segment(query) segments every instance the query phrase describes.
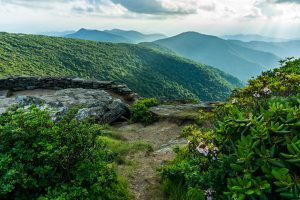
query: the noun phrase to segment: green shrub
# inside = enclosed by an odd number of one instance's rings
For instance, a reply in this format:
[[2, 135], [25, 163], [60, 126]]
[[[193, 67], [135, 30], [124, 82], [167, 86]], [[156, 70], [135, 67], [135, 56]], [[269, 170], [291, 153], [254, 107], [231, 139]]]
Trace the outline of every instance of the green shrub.
[[[211, 131], [203, 132], [195, 128], [190, 126], [184, 129], [183, 134], [189, 139], [189, 145], [178, 152], [176, 159], [169, 164], [161, 168], [160, 172], [163, 178], [176, 183], [180, 183], [187, 193], [188, 188], [197, 188], [203, 190], [213, 189], [214, 193], [213, 196], [217, 199], [222, 199], [225, 194], [230, 198], [245, 199], [300, 199], [300, 134], [300, 96], [295, 97], [272, 99], [268, 101], [268, 106], [264, 107], [259, 113], [250, 113], [239, 110], [236, 106], [229, 107], [229, 113], [219, 125], [215, 132]], [[223, 186], [227, 184], [227, 188]]]
[[48, 112], [40, 110], [36, 108], [31, 108], [27, 110], [19, 109], [15, 111], [11, 111], [0, 115], [0, 199], [104, 199], [129, 199], [126, 184], [119, 181], [113, 169], [111, 162], [113, 158], [111, 153], [107, 149], [103, 141], [97, 139], [98, 135], [102, 133], [102, 128], [98, 125], [66, 119], [56, 123], [51, 120]]
[[[300, 96], [284, 99], [273, 99], [268, 102], [268, 106], [259, 113], [253, 115], [244, 113], [233, 108], [232, 114], [225, 118], [217, 131], [220, 141], [220, 147], [223, 153], [230, 156], [235, 160], [230, 166], [233, 172], [228, 174], [228, 190], [226, 194], [234, 198], [238, 197], [242, 199], [251, 197], [265, 199], [280, 199], [284, 198], [291, 199], [300, 199], [300, 173], [299, 169], [300, 163], [300, 125]], [[294, 98], [298, 99], [297, 104], [293, 100]]]
[[231, 103], [240, 106], [240, 109], [249, 110], [255, 109], [259, 112], [259, 103], [266, 105], [269, 98], [276, 97], [288, 97], [294, 95], [300, 94], [300, 59], [292, 61], [288, 60], [281, 61], [283, 67], [270, 71], [265, 72], [260, 76], [255, 79], [249, 81], [248, 86], [240, 90], [235, 90], [232, 94], [229, 101]]
[[[300, 97], [299, 60], [287, 62], [284, 67], [265, 73], [256, 79], [249, 82], [249, 86], [233, 93], [232, 98], [221, 108], [217, 110], [216, 116], [219, 120], [215, 129], [208, 131], [202, 131], [195, 127], [187, 126], [181, 134], [189, 140], [188, 146], [176, 150], [177, 155], [175, 159], [159, 169], [163, 182], [179, 187], [183, 194], [182, 200], [187, 198], [191, 188], [206, 192], [206, 197], [211, 196], [215, 199], [272, 199], [276, 200], [285, 199], [300, 199]], [[167, 187], [167, 192], [171, 192]], [[280, 89], [283, 85], [284, 89]]]
[[157, 99], [153, 98], [148, 98], [150, 99], [144, 99], [135, 101], [132, 107], [131, 111], [132, 115], [131, 117], [134, 122], [141, 122], [145, 124], [150, 124], [158, 120], [158, 118], [156, 115], [149, 111], [149, 108], [158, 105], [158, 103]]

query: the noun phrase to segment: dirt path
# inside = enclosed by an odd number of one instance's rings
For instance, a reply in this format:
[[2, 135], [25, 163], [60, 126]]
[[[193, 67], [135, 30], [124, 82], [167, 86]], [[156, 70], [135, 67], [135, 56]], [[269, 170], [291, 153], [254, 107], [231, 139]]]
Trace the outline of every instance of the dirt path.
[[162, 191], [160, 181], [156, 171], [157, 167], [166, 161], [170, 160], [176, 156], [172, 149], [176, 145], [182, 145], [186, 144], [186, 141], [180, 137], [180, 132], [182, 127], [174, 123], [166, 121], [162, 121], [145, 127], [141, 124], [123, 124], [115, 126], [116, 130], [121, 133], [123, 137], [129, 141], [144, 141], [153, 146], [153, 152], [149, 153], [142, 152], [138, 152], [127, 156], [126, 159], [129, 163], [118, 166], [118, 172], [129, 181], [129, 187], [134, 194], [136, 200], [161, 200], [166, 199]]

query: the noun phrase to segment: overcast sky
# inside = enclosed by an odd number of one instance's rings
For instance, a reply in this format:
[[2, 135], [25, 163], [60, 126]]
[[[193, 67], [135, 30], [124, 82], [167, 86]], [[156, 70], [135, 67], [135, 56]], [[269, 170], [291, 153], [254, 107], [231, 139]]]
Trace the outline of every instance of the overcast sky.
[[33, 33], [53, 31], [76, 30], [83, 27], [90, 29], [110, 29], [114, 28], [133, 29], [148, 33], [158, 32], [171, 35], [186, 31], [197, 31], [202, 33], [218, 35], [241, 33], [255, 33], [270, 36], [293, 38], [300, 38], [300, 0], [0, 0], [0, 31], [14, 32]]

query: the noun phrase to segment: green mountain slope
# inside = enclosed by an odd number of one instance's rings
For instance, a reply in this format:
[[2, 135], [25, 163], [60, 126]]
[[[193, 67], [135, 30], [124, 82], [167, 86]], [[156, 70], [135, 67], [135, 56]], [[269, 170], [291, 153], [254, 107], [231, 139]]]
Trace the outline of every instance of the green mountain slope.
[[179, 55], [180, 55], [193, 60], [199, 62], [214, 66], [243, 80], [247, 80], [253, 76], [260, 74], [264, 70], [269, 69], [275, 67], [280, 59], [280, 58], [270, 53], [258, 51], [241, 46], [226, 40], [224, 40], [214, 36], [205, 35], [194, 32], [186, 32], [173, 37], [155, 41], [155, 43], [171, 49]]
[[42, 36], [17, 34], [0, 33], [0, 76], [28, 75], [47, 76], [67, 76], [106, 80], [113, 80], [118, 82], [125, 83], [132, 89], [142, 95], [147, 97], [152, 96], [174, 98], [198, 98], [205, 101], [218, 100], [223, 100], [229, 95], [232, 88], [243, 85], [239, 80], [214, 68], [204, 65], [198, 64], [182, 58], [138, 45], [126, 44], [101, 43], [97, 42], [72, 39]]
[[66, 35], [65, 37], [68, 38], [80, 39], [96, 41], [104, 42], [123, 43], [132, 43], [132, 41], [126, 38], [119, 35], [115, 35], [115, 34], [103, 31], [94, 30], [90, 30], [84, 29], [83, 28], [78, 31], [74, 33]]
[[104, 31], [106, 32], [121, 36], [126, 38], [134, 43], [146, 42], [150, 42], [161, 39], [166, 38], [167, 36], [160, 34], [145, 34], [135, 31], [129, 31], [117, 29], [113, 29], [112, 30], [108, 30]]

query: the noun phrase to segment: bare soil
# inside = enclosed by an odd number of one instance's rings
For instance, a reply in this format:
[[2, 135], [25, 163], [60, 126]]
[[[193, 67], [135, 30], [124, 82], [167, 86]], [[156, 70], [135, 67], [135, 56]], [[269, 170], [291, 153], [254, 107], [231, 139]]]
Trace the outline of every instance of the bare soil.
[[166, 198], [162, 190], [160, 180], [157, 174], [157, 169], [161, 164], [174, 158], [175, 154], [172, 149], [176, 145], [182, 145], [187, 144], [185, 140], [180, 138], [180, 132], [183, 127], [171, 121], [161, 121], [148, 126], [137, 123], [138, 124], [129, 124], [125, 123], [116, 125], [114, 127], [127, 141], [144, 141], [153, 146], [153, 152], [149, 153], [145, 152], [137, 152], [126, 156], [127, 163], [118, 166], [118, 173], [129, 181], [129, 186], [134, 195], [136, 200], [162, 200]]

